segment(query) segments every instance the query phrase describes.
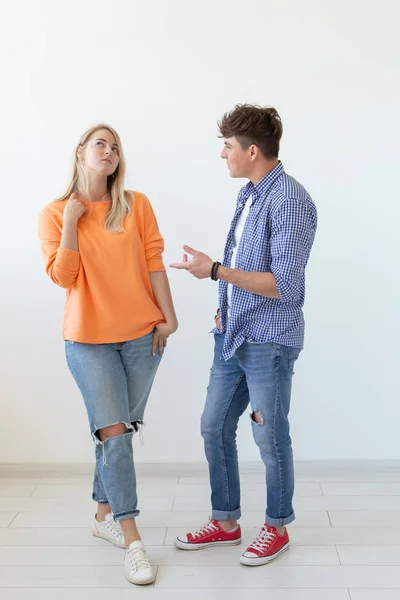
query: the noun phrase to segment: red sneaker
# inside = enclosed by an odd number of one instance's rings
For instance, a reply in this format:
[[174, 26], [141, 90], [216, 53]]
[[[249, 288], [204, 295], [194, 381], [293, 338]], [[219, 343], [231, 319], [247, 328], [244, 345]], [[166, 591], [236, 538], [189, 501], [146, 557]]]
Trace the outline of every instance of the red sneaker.
[[185, 550], [197, 550], [213, 546], [222, 546], [237, 545], [241, 543], [241, 530], [239, 524], [234, 530], [227, 532], [222, 529], [217, 520], [210, 520], [205, 526], [195, 533], [189, 533], [186, 535], [178, 536], [175, 540], [175, 545], [179, 548]]
[[287, 531], [281, 536], [278, 533], [275, 527], [264, 524], [259, 534], [255, 540], [242, 555], [240, 559], [241, 563], [247, 566], [256, 566], [266, 564], [270, 562], [289, 549], [289, 537]]

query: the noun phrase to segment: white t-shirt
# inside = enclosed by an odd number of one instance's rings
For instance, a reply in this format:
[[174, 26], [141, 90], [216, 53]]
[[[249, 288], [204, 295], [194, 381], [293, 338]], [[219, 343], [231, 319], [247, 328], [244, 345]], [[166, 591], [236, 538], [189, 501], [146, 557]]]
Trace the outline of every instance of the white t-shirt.
[[[251, 195], [247, 201], [238, 220], [233, 236], [233, 250], [230, 267], [235, 268], [237, 254], [240, 242], [253, 199]], [[228, 284], [227, 289], [227, 302], [228, 300], [227, 318], [229, 321], [231, 304], [233, 284]]]

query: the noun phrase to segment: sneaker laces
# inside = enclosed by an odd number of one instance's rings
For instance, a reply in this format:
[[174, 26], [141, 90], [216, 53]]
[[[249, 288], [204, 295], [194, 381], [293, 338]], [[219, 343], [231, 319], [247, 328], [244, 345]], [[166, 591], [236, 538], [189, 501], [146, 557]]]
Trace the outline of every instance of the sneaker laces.
[[264, 526], [255, 540], [249, 548], [259, 551], [263, 552], [268, 549], [268, 548], [276, 538], [276, 533], [271, 532]]
[[209, 522], [204, 525], [201, 529], [196, 532], [192, 534], [193, 539], [196, 539], [205, 536], [205, 535], [219, 531], [218, 527], [210, 520]]
[[112, 519], [105, 521], [105, 526], [110, 533], [116, 538], [117, 538], [121, 537], [122, 533], [121, 527], [120, 526], [118, 522], [113, 519]]
[[145, 548], [135, 547], [127, 550], [127, 554], [129, 562], [131, 568], [137, 571], [144, 569], [150, 568], [149, 560]]

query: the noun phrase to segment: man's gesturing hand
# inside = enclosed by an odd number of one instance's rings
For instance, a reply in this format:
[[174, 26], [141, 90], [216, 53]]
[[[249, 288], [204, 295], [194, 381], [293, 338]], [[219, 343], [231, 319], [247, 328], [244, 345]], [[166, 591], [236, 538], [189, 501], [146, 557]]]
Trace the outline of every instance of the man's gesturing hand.
[[[210, 277], [211, 273], [211, 269], [214, 261], [209, 256], [186, 245], [182, 247], [186, 253], [183, 256], [183, 261], [180, 263], [174, 263], [169, 266], [178, 269], [183, 269], [189, 271], [194, 276], [199, 279]], [[189, 254], [193, 257], [189, 261], [187, 254]]]

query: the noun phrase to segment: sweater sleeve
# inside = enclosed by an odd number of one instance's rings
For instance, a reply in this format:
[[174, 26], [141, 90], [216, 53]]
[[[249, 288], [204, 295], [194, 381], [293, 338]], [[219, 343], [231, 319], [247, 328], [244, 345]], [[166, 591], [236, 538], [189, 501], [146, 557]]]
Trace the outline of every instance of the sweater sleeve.
[[151, 205], [147, 197], [144, 196], [143, 212], [144, 226], [144, 243], [146, 259], [149, 272], [160, 271], [166, 271], [163, 261], [162, 256], [164, 249], [164, 240], [160, 233], [155, 215]]
[[78, 276], [80, 265], [80, 252], [64, 248], [60, 248], [62, 230], [61, 226], [57, 224], [46, 208], [41, 213], [39, 217], [39, 238], [45, 265], [46, 272], [53, 282], [63, 288], [70, 288]]

